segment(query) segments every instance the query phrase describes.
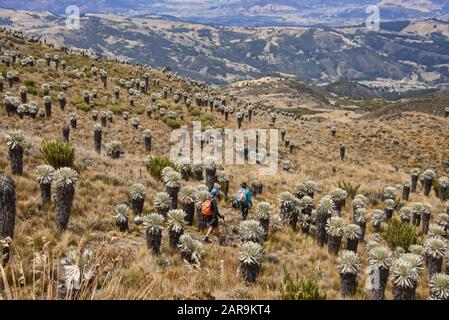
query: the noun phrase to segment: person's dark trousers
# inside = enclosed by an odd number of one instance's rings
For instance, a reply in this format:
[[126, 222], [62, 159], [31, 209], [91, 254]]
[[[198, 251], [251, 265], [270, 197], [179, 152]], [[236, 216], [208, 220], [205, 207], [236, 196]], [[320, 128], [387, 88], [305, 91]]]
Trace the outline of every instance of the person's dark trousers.
[[198, 231], [201, 231], [205, 229], [205, 224], [203, 220], [203, 217], [201, 213], [199, 213], [198, 216]]
[[244, 220], [246, 220], [248, 215], [249, 207], [247, 204], [241, 204], [242, 218]]

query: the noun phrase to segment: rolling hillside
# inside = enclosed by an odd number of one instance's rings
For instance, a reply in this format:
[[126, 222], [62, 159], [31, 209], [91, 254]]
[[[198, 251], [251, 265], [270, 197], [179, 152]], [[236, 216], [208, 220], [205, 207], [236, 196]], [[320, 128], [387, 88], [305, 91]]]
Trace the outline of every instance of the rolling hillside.
[[[426, 182], [420, 183], [407, 202], [401, 198], [404, 181], [410, 182], [412, 168], [435, 170], [435, 179], [449, 175], [448, 143], [449, 135], [448, 118], [409, 111], [390, 118], [363, 119], [359, 113], [332, 107], [316, 115], [293, 116], [287, 112], [270, 112], [265, 108], [252, 108], [245, 97], [234, 96], [222, 90], [161, 70], [103, 60], [64, 51], [22, 36], [1, 31], [0, 38], [1, 109], [0, 180], [1, 247], [3, 255], [0, 282], [0, 299], [174, 299], [321, 299], [371, 299], [376, 292], [366, 288], [370, 273], [365, 272], [375, 248], [383, 248], [389, 259], [408, 268], [402, 276], [412, 278], [414, 286], [408, 295], [418, 299], [440, 298], [429, 284], [429, 269], [422, 261], [433, 240], [446, 245], [447, 205], [437, 195], [437, 187], [424, 194]], [[184, 163], [173, 164], [166, 160], [170, 156], [172, 130], [186, 125], [188, 132], [193, 121], [201, 122], [203, 127], [238, 129], [239, 119], [242, 129], [277, 129], [287, 135], [278, 139], [279, 151], [268, 150], [279, 155], [278, 171], [273, 176], [262, 176], [259, 170], [264, 164], [214, 164], [210, 158], [188, 170]], [[206, 183], [214, 182], [211, 177], [224, 185], [229, 181], [229, 197], [233, 196], [243, 180], [264, 188], [254, 195], [255, 207], [249, 213], [249, 221], [241, 224], [241, 213], [232, 207], [230, 199], [221, 198], [218, 204], [227, 221], [220, 238], [211, 237], [211, 243], [201, 243], [205, 233], [198, 229], [194, 206], [201, 208]], [[74, 157], [61, 157], [45, 145], [64, 136], [68, 141], [69, 153], [73, 147]], [[429, 217], [417, 226], [406, 221], [414, 212], [401, 210], [405, 206], [425, 209]], [[341, 256], [348, 256], [356, 276], [346, 291]], [[385, 299], [399, 299], [396, 277], [394, 272], [385, 282]], [[69, 172], [60, 168], [54, 174], [42, 171], [44, 163], [71, 167]], [[338, 244], [331, 238], [334, 233], [319, 220], [323, 213], [331, 227], [336, 222]], [[187, 224], [184, 211], [175, 210], [176, 206], [194, 214], [194, 225]], [[309, 87], [303, 87], [310, 100], [321, 96]], [[354, 212], [356, 193], [364, 210]], [[258, 221], [269, 218], [268, 235]], [[449, 258], [446, 254], [440, 269], [449, 270]], [[280, 81], [279, 87], [288, 88], [292, 83]], [[392, 218], [384, 217], [384, 210], [391, 210]], [[328, 243], [324, 243], [323, 232], [329, 232]], [[354, 231], [356, 236], [348, 236], [349, 224]], [[397, 199], [397, 207], [384, 199]], [[203, 131], [201, 137], [207, 145], [207, 134]], [[279, 107], [274, 98], [271, 111]], [[410, 259], [420, 264], [416, 271]], [[266, 86], [276, 85], [267, 78]], [[430, 223], [427, 235], [423, 226]], [[362, 238], [360, 223], [366, 232]], [[406, 250], [414, 250], [414, 255], [406, 254]]]
[[[48, 13], [33, 13], [21, 11], [0, 10], [0, 25], [26, 31], [60, 45], [93, 50], [106, 57], [124, 59], [134, 63], [145, 64], [155, 68], [167, 67], [181, 75], [216, 84], [220, 84], [278, 74], [297, 77], [303, 81], [317, 83], [329, 83], [342, 80], [363, 82], [367, 85], [384, 86], [391, 90], [425, 89], [447, 83], [449, 79], [449, 41], [445, 30], [449, 28], [447, 24], [433, 20], [410, 24], [386, 25], [380, 32], [368, 32], [363, 28], [343, 28], [339, 29], [317, 28], [262, 28], [218, 27], [167, 20], [152, 16], [135, 18], [90, 13], [81, 19], [81, 30], [66, 30], [64, 18]], [[435, 32], [424, 32], [424, 26], [434, 28]]]

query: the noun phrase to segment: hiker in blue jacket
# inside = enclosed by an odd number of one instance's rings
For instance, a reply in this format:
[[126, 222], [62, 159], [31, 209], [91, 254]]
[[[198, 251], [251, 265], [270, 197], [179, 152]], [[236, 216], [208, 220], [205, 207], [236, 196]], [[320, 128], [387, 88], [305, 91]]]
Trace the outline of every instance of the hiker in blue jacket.
[[236, 203], [237, 201], [241, 209], [242, 215], [242, 219], [246, 221], [248, 214], [250, 206], [252, 207], [253, 203], [250, 191], [249, 190], [246, 182], [243, 182], [240, 189], [238, 190], [236, 198]]

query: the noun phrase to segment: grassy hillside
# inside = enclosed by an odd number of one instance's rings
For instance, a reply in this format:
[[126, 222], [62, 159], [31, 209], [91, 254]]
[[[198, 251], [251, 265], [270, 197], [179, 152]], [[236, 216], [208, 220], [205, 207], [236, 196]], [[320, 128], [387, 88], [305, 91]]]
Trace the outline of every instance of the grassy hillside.
[[380, 108], [365, 116], [371, 118], [378, 118], [384, 116], [397, 116], [400, 114], [414, 111], [436, 116], [445, 116], [445, 109], [449, 106], [447, 102], [448, 95], [447, 91], [442, 91], [442, 92], [425, 95], [414, 99], [405, 99], [396, 103], [394, 103], [385, 107]]
[[[320, 122], [315, 121], [313, 115], [297, 119], [279, 114], [274, 125], [266, 110], [258, 109], [251, 122], [245, 117], [242, 128], [284, 128], [295, 147], [292, 152], [282, 143], [279, 152], [281, 162], [277, 175], [262, 177], [255, 165], [227, 165], [222, 168], [230, 177], [230, 196], [234, 194], [242, 181], [264, 183], [263, 193], [255, 196], [255, 206], [266, 200], [273, 208], [268, 239], [264, 242], [261, 269], [254, 284], [247, 284], [240, 275], [239, 251], [242, 235], [239, 231], [240, 213], [230, 207], [230, 201], [221, 200], [218, 205], [226, 220], [227, 246], [222, 246], [214, 236], [211, 244], [204, 244], [198, 265], [185, 262], [178, 249], [169, 247], [168, 226], [164, 224], [160, 255], [154, 255], [146, 246], [145, 227], [134, 224], [134, 215], [130, 213], [128, 230], [121, 233], [115, 225], [114, 210], [118, 203], [129, 199], [130, 186], [134, 183], [143, 183], [146, 194], [143, 210], [144, 215], [155, 211], [154, 197], [165, 188], [163, 182], [149, 173], [143, 163], [148, 153], [144, 147], [143, 129], [151, 129], [153, 137], [151, 156], [169, 157], [171, 128], [197, 120], [214, 127], [237, 129], [236, 113], [246, 107], [246, 98], [227, 96], [227, 105], [235, 110], [227, 122], [218, 111], [196, 105], [195, 97], [197, 93], [219, 100], [225, 93], [161, 71], [100, 60], [92, 60], [85, 56], [65, 53], [37, 43], [32, 43], [1, 33], [1, 72], [4, 76], [2, 96], [20, 97], [20, 86], [27, 87], [27, 101], [35, 101], [39, 108], [43, 107], [43, 84], [49, 84], [53, 103], [51, 117], [8, 116], [4, 107], [0, 111], [0, 135], [3, 139], [10, 130], [23, 130], [25, 139], [23, 175], [13, 175], [8, 157], [9, 151], [5, 140], [0, 145], [0, 174], [12, 177], [16, 186], [16, 226], [10, 249], [10, 261], [2, 268], [0, 298], [7, 299], [277, 299], [312, 297], [299, 280], [311, 281], [327, 299], [342, 299], [340, 281], [335, 255], [329, 254], [327, 246], [319, 247], [314, 235], [301, 232], [300, 227], [295, 231], [287, 224], [279, 227], [276, 222], [280, 212], [278, 196], [283, 191], [293, 192], [297, 183], [313, 179], [319, 186], [313, 200], [313, 207], [318, 208], [320, 200], [339, 185], [350, 194], [340, 214], [348, 223], [352, 221], [352, 198], [357, 192], [367, 196], [367, 242], [360, 244], [358, 250], [361, 260], [361, 270], [355, 295], [346, 299], [370, 299], [370, 292], [363, 289], [366, 279], [367, 247], [374, 239], [394, 251], [399, 243], [392, 240], [387, 231], [393, 229], [391, 221], [382, 223], [381, 232], [374, 232], [372, 210], [383, 208], [382, 192], [386, 186], [397, 186], [410, 179], [410, 170], [415, 167], [436, 169], [438, 177], [449, 174], [447, 140], [449, 136], [448, 119], [409, 111], [389, 119], [358, 119], [359, 113], [332, 109], [319, 114]], [[72, 113], [76, 113], [77, 127], [70, 130], [70, 142], [75, 148], [74, 168], [79, 175], [68, 227], [62, 232], [55, 223], [55, 199], [43, 206], [39, 204], [41, 195], [35, 176], [35, 169], [46, 162], [41, 151], [43, 140], [62, 139], [62, 128], [69, 123]], [[420, 184], [417, 193], [411, 194], [409, 203], [400, 200], [400, 185], [396, 192], [397, 208], [419, 201], [433, 205], [431, 224], [437, 223], [439, 214], [447, 209], [433, 191], [428, 198], [423, 195]], [[119, 100], [114, 98], [114, 87], [120, 85], [120, 80], [143, 79], [146, 72], [150, 80], [150, 91], [138, 93], [131, 107], [126, 88], [121, 88]], [[94, 125], [101, 122], [92, 120], [93, 110], [113, 112], [113, 120], [103, 127], [102, 153], [97, 155], [94, 148]], [[81, 270], [84, 281], [76, 294], [68, 292], [64, 279], [70, 270]], [[416, 288], [417, 299], [429, 298], [428, 271], [425, 267], [420, 273]], [[106, 145], [113, 140], [122, 141], [124, 154], [118, 159], [111, 159], [106, 153]], [[63, 88], [64, 80], [69, 85], [65, 93], [67, 104], [64, 110], [59, 109], [58, 94]], [[203, 234], [194, 226], [186, 226], [184, 232], [201, 241]], [[83, 100], [84, 91], [98, 91], [92, 107]], [[190, 108], [182, 101], [175, 103], [176, 92], [186, 95], [192, 102]], [[191, 178], [181, 184], [197, 187], [205, 182]], [[421, 227], [409, 227], [416, 232], [419, 243], [429, 237], [421, 234]], [[10, 89], [7, 79], [8, 73], [16, 72], [18, 76]], [[18, 63], [31, 55], [37, 61], [33, 66]], [[341, 143], [346, 145], [346, 158], [341, 162], [339, 152]], [[59, 55], [59, 66], [47, 65], [47, 56], [54, 62], [55, 55]], [[392, 280], [386, 288], [386, 299], [392, 299]], [[107, 70], [106, 88], [101, 81], [100, 70]], [[8, 65], [8, 57], [18, 52], [18, 60]], [[156, 108], [150, 119], [146, 113], [147, 105]], [[176, 120], [167, 118], [170, 111], [176, 113]], [[139, 120], [139, 130], [133, 127], [134, 118]], [[254, 208], [250, 213], [250, 219], [257, 219]], [[159, 94], [167, 87], [167, 99]], [[330, 133], [333, 126], [337, 128], [335, 137]], [[129, 120], [124, 119], [123, 112], [129, 112]], [[66, 70], [62, 69], [62, 60], [66, 61]], [[167, 112], [163, 117], [159, 112], [162, 108]], [[98, 68], [96, 78], [92, 67]], [[347, 245], [344, 237], [341, 249]], [[292, 275], [293, 287], [287, 274]], [[53, 185], [53, 196], [58, 189]], [[394, 210], [395, 220], [400, 215]], [[88, 249], [93, 255], [84, 254]]]

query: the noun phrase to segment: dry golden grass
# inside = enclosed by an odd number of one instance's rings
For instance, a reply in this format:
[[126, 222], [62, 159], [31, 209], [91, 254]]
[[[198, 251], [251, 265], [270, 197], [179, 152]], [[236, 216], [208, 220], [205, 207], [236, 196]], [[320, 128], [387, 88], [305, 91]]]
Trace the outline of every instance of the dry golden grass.
[[[89, 248], [95, 252], [95, 263], [98, 269], [93, 282], [85, 285], [77, 298], [85, 299], [279, 299], [284, 267], [293, 273], [304, 275], [313, 272], [320, 274], [320, 284], [329, 299], [340, 299], [338, 273], [335, 266], [335, 257], [328, 255], [327, 248], [319, 248], [312, 237], [286, 229], [271, 234], [265, 245], [265, 256], [276, 254], [279, 261], [273, 262], [265, 259], [256, 284], [246, 285], [239, 275], [238, 250], [235, 246], [221, 247], [214, 238], [212, 244], [206, 245], [199, 269], [185, 263], [177, 251], [169, 248], [167, 231], [164, 229], [161, 256], [153, 256], [146, 246], [143, 230], [132, 223], [128, 232], [120, 233], [114, 225], [113, 208], [119, 201], [128, 199], [129, 185], [134, 182], [144, 183], [147, 191], [144, 212], [151, 212], [153, 196], [163, 188], [162, 183], [149, 175], [142, 162], [146, 155], [141, 132], [135, 129], [119, 115], [103, 129], [103, 144], [117, 139], [123, 142], [125, 154], [120, 160], [112, 160], [106, 156], [95, 154], [93, 144], [93, 121], [90, 114], [76, 109], [73, 101], [82, 100], [82, 91], [96, 89], [99, 94], [97, 110], [107, 110], [111, 107], [130, 111], [132, 117], [138, 117], [143, 128], [150, 128], [153, 132], [153, 154], [168, 156], [170, 128], [160, 120], [150, 119], [141, 111], [150, 101], [146, 94], [136, 101], [136, 108], [129, 107], [123, 89], [120, 101], [114, 106], [106, 99], [113, 94], [114, 80], [132, 75], [137, 77], [143, 73], [140, 68], [105, 62], [94, 62], [96, 66], [104, 65], [109, 73], [108, 90], [103, 90], [101, 83], [88, 77], [84, 80], [70, 79], [72, 86], [67, 94], [68, 105], [63, 113], [57, 104], [58, 87], [63, 80], [67, 80], [69, 72], [53, 71], [38, 67], [13, 68], [20, 73], [21, 81], [33, 80], [39, 93], [42, 83], [53, 81], [55, 86], [51, 93], [53, 100], [53, 115], [51, 119], [21, 120], [16, 116], [8, 118], [3, 108], [0, 112], [0, 137], [12, 128], [25, 130], [27, 145], [24, 157], [24, 176], [13, 176], [17, 186], [17, 217], [10, 264], [1, 272], [5, 288], [0, 297], [6, 299], [61, 299], [74, 297], [57, 289], [62, 280], [60, 260], [69, 249], [82, 250]], [[296, 183], [310, 179], [317, 181], [324, 188], [323, 195], [342, 180], [361, 185], [360, 192], [367, 194], [378, 194], [384, 187], [399, 184], [408, 178], [411, 167], [436, 168], [440, 176], [448, 173], [443, 164], [444, 157], [449, 157], [447, 142], [449, 131], [446, 119], [418, 114], [406, 114], [390, 119], [348, 121], [340, 114], [341, 119], [321, 123], [297, 121], [280, 116], [276, 123], [276, 128], [285, 128], [299, 147], [292, 154], [281, 146], [281, 158], [290, 160], [294, 167], [288, 172], [280, 169], [275, 176], [261, 177], [256, 166], [226, 166], [226, 170], [231, 176], [230, 190], [232, 195], [242, 181], [261, 181], [265, 186], [263, 194], [256, 197], [255, 201], [270, 201], [278, 209], [277, 196], [281, 191], [291, 190]], [[39, 186], [34, 177], [34, 169], [43, 162], [39, 149], [43, 139], [52, 140], [61, 137], [61, 128], [68, 123], [70, 113], [77, 111], [79, 128], [70, 130], [71, 141], [76, 147], [76, 169], [80, 174], [68, 231], [59, 232], [54, 222], [54, 205], [43, 207], [38, 206], [40, 195]], [[187, 82], [170, 80], [161, 72], [152, 69], [149, 76], [161, 79], [161, 87], [152, 87], [151, 93], [157, 93], [167, 84], [173, 86], [173, 92], [179, 89], [194, 94]], [[188, 125], [200, 117], [192, 117], [182, 102], [176, 106], [171, 95], [168, 99], [157, 101], [184, 118], [181, 122]], [[231, 234], [240, 221], [239, 212], [230, 208], [230, 203], [220, 202], [220, 208], [227, 218], [227, 228]], [[72, 69], [91, 65], [92, 61], [84, 57], [59, 53]], [[16, 44], [21, 52], [43, 57], [44, 52], [54, 51], [36, 44]], [[443, 206], [433, 194], [428, 199], [419, 194], [412, 194], [410, 201], [422, 201], [433, 204], [435, 214], [443, 211]], [[245, 122], [243, 128], [270, 128], [270, 118], [264, 115], [257, 115], [251, 123]], [[0, 143], [0, 173], [11, 176], [5, 143]], [[227, 124], [219, 113], [214, 113], [214, 126], [236, 128], [235, 115]], [[427, 274], [422, 274], [417, 293], [419, 298], [427, 298]], [[357, 299], [367, 299], [367, 294], [362, 290], [367, 275], [361, 274]], [[339, 159], [339, 146], [342, 142], [347, 146], [347, 157], [343, 163]], [[366, 263], [365, 248], [362, 244], [358, 249], [365, 267]], [[351, 209], [349, 200], [342, 215], [349, 220]], [[188, 227], [186, 232], [200, 238], [196, 228]], [[41, 103], [41, 97], [29, 94], [29, 100]], [[337, 137], [331, 137], [330, 128], [337, 125]], [[387, 290], [387, 298], [392, 298], [390, 285]], [[18, 96], [18, 84], [11, 91]], [[369, 224], [368, 233], [373, 232]], [[36, 263], [37, 258], [44, 263]]]

